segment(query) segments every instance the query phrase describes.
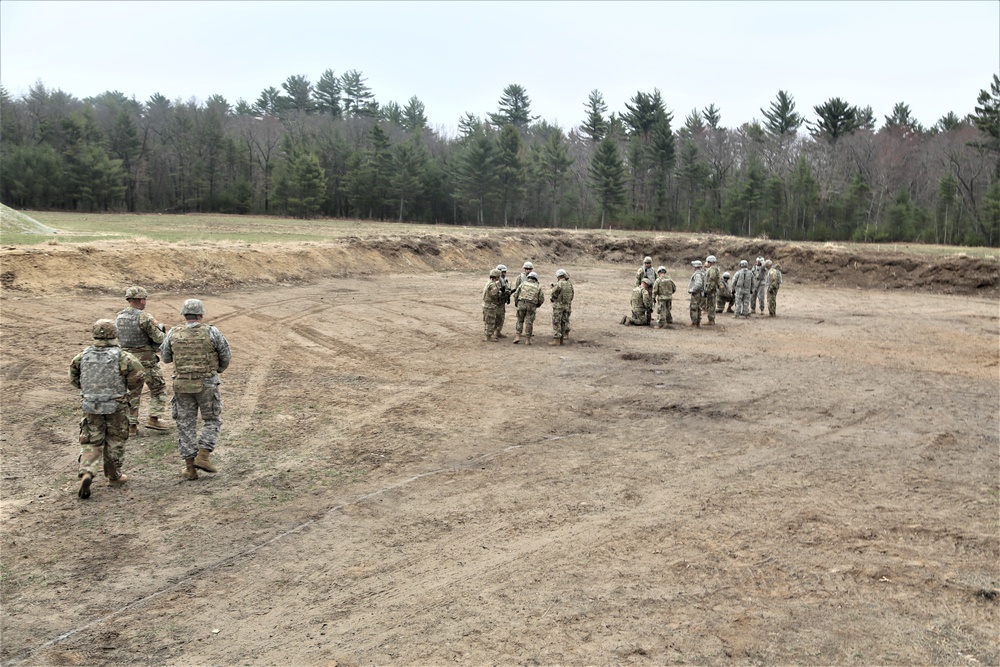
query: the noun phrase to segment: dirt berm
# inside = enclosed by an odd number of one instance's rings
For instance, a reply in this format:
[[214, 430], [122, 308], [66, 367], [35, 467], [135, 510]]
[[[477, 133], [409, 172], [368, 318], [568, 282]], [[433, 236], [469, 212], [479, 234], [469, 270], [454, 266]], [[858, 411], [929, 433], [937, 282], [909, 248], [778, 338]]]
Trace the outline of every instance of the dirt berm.
[[[778, 262], [784, 275], [798, 283], [873, 289], [904, 290], [994, 297], [1000, 294], [1000, 265], [993, 259], [979, 259], [960, 254], [933, 256], [906, 252], [906, 246], [871, 247], [807, 244], [712, 236], [665, 235], [643, 238], [594, 232], [550, 231], [508, 233], [497, 231], [474, 235], [458, 233], [397, 236], [352, 237], [326, 242], [276, 243], [220, 243], [110, 242], [22, 247], [5, 246], [0, 254], [0, 283], [4, 288], [43, 293], [70, 288], [89, 290], [117, 290], [126, 283], [141, 283], [152, 288], [216, 290], [248, 285], [290, 283], [332, 277], [448, 270], [488, 270], [502, 257], [522, 257], [548, 266], [595, 261], [638, 266], [643, 255], [651, 255], [656, 263], [674, 267], [715, 253], [723, 270], [734, 270], [740, 260], [763, 256]], [[512, 275], [521, 267], [511, 266]]]

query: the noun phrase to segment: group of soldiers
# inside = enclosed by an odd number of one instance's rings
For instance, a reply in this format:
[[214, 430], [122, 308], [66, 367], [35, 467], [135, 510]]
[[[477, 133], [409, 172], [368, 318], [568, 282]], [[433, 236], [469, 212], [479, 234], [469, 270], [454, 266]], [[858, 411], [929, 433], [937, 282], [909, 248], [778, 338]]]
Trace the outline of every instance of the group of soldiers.
[[[689, 281], [690, 311], [691, 326], [700, 327], [704, 314], [708, 325], [714, 325], [716, 313], [734, 313], [734, 317], [749, 318], [751, 313], [764, 312], [766, 296], [768, 314], [772, 317], [776, 316], [777, 294], [782, 282], [780, 266], [762, 257], [757, 258], [754, 267], [750, 269], [748, 260], [741, 260], [735, 275], [720, 271], [716, 257], [709, 254], [704, 263], [699, 259], [690, 262], [695, 269]], [[652, 258], [647, 256], [637, 271], [630, 304], [631, 314], [622, 317], [621, 324], [626, 325], [665, 327], [673, 322], [671, 308], [676, 286], [663, 265], [654, 271]]]
[[[507, 267], [501, 264], [489, 272], [489, 280], [483, 290], [483, 317], [485, 330], [484, 342], [494, 342], [507, 337], [502, 331], [505, 320], [506, 305], [514, 302], [516, 310], [516, 335], [512, 343], [517, 344], [524, 340], [525, 345], [532, 345], [533, 327], [537, 309], [545, 302], [545, 295], [532, 262], [525, 261], [521, 272], [512, 287], [507, 278]], [[563, 345], [570, 332], [570, 320], [574, 290], [569, 274], [563, 269], [557, 269], [554, 282], [550, 284], [549, 299], [552, 305], [553, 338], [548, 344], [554, 346]]]
[[[184, 480], [198, 479], [197, 469], [213, 473], [218, 471], [211, 459], [220, 431], [222, 406], [219, 375], [228, 367], [232, 357], [228, 341], [216, 327], [203, 323], [204, 305], [198, 298], [185, 300], [180, 311], [186, 322], [169, 329], [145, 310], [148, 293], [142, 286], [131, 286], [124, 292], [128, 307], [119, 312], [115, 319], [98, 319], [92, 327], [93, 344], [74, 357], [70, 365], [69, 376], [71, 384], [81, 391], [83, 416], [80, 422], [79, 499], [90, 498], [92, 482], [102, 467], [109, 486], [120, 486], [129, 479], [122, 472], [127, 439], [138, 435], [140, 398], [144, 384], [150, 388], [150, 403], [145, 428], [164, 431], [171, 427], [164, 419], [166, 384], [159, 362], [174, 363], [172, 413], [178, 430], [178, 450], [185, 463]], [[202, 432], [198, 434], [197, 419], [200, 412], [203, 423]]]

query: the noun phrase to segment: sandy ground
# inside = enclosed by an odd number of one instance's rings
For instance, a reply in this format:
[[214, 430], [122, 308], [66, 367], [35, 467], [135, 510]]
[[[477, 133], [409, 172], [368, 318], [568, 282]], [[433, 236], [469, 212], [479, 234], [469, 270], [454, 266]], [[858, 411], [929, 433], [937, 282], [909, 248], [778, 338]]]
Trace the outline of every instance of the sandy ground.
[[[178, 323], [181, 301], [197, 295], [233, 346], [234, 361], [223, 377], [224, 419], [217, 474], [184, 483], [174, 435], [147, 431], [128, 443], [126, 489], [96, 485], [90, 501], [75, 496], [79, 398], [65, 377], [70, 359], [88, 344], [89, 324], [125, 305], [118, 298], [90, 291], [44, 293], [1, 291], [0, 372], [2, 379], [2, 647], [3, 665], [333, 665], [1000, 664], [1000, 392], [998, 299], [988, 296], [929, 294], [809, 285], [786, 277], [776, 318], [720, 319], [715, 327], [689, 328], [686, 298], [675, 301], [673, 329], [622, 327], [635, 266], [597, 262], [566, 265], [577, 285], [570, 343], [550, 348], [549, 303], [541, 308], [534, 346], [482, 343], [479, 271], [402, 272], [205, 292], [163, 290], [150, 296], [148, 311], [169, 324]], [[670, 273], [685, 286], [688, 268], [674, 263]], [[504, 332], [514, 332], [513, 308]]]

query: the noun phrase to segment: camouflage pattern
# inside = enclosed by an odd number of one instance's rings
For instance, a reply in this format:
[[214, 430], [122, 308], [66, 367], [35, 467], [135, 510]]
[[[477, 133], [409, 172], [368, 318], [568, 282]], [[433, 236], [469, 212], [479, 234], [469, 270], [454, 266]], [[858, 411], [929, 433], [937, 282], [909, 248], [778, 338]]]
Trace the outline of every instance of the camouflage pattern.
[[650, 283], [653, 284], [657, 278], [656, 273], [651, 264], [647, 265], [643, 264], [637, 271], [635, 281], [635, 286], [640, 286], [643, 278], [648, 278]]
[[729, 279], [723, 278], [718, 291], [716, 301], [716, 313], [724, 312], [724, 306], [728, 312], [733, 312], [734, 294]]
[[[181, 457], [187, 459], [196, 456], [199, 448], [214, 451], [220, 434], [222, 422], [221, 416], [223, 407], [218, 378], [204, 379], [204, 389], [197, 393], [175, 393], [171, 401], [172, 415], [178, 429], [178, 450]], [[203, 423], [200, 437], [197, 428], [197, 419], [200, 412]]]
[[499, 304], [496, 312], [495, 327], [495, 334], [501, 334], [505, 319], [505, 314], [506, 306], [511, 296], [512, 292], [509, 281], [502, 271], [498, 281], [500, 292]]
[[538, 283], [533, 280], [526, 280], [517, 287], [513, 295], [517, 308], [516, 334], [531, 337], [533, 334], [533, 325], [537, 308], [544, 303], [544, 293]]
[[701, 310], [705, 287], [705, 273], [700, 267], [694, 271], [689, 282], [690, 305], [689, 309], [692, 324], [700, 324], [701, 320]]
[[550, 293], [550, 299], [553, 308], [552, 313], [553, 337], [558, 340], [564, 338], [570, 331], [570, 319], [574, 294], [574, 288], [570, 279], [559, 278], [553, 286]]
[[[144, 375], [143, 366], [137, 358], [119, 348], [116, 339], [100, 339], [75, 357], [70, 363], [69, 380], [83, 395], [84, 414], [79, 424], [80, 434], [79, 478], [89, 471], [95, 477], [102, 468], [116, 477], [124, 460], [125, 443], [128, 438], [128, 412], [130, 401], [137, 400], [137, 395], [141, 391]], [[113, 359], [117, 363], [109, 368], [117, 377], [112, 394], [118, 394], [121, 386], [125, 390], [113, 399], [112, 410], [105, 414], [87, 412], [88, 403], [87, 396], [106, 396], [109, 392], [107, 386], [93, 386], [91, 382], [96, 381], [103, 385], [109, 385], [107, 357]]]
[[768, 273], [767, 304], [769, 316], [776, 316], [776, 296], [782, 282], [782, 276], [780, 271], [777, 267], [773, 267]]
[[657, 278], [652, 287], [652, 296], [655, 301], [657, 313], [657, 325], [661, 328], [673, 322], [672, 317], [672, 297], [676, 290], [676, 284], [669, 276], [665, 275]]
[[759, 303], [759, 309], [763, 314], [765, 301], [765, 288], [764, 283], [767, 275], [762, 261], [755, 264], [751, 270], [754, 280], [751, 290], [752, 290], [750, 307], [752, 312], [756, 312]]
[[754, 279], [751, 270], [747, 268], [740, 268], [734, 275], [732, 280], [736, 317], [749, 317], [750, 301], [752, 297], [752, 290]]
[[709, 323], [715, 323], [716, 303], [719, 286], [721, 282], [721, 272], [716, 264], [712, 264], [705, 272], [705, 295], [702, 306], [702, 312], [707, 315]]
[[630, 301], [631, 315], [626, 317], [626, 324], [638, 326], [644, 326], [649, 324], [649, 319], [648, 314], [651, 310], [652, 304], [652, 299], [650, 290], [641, 285], [633, 288]]
[[[145, 385], [149, 387], [150, 393], [149, 416], [162, 417], [166, 410], [166, 383], [157, 352], [164, 339], [165, 335], [156, 319], [146, 311], [129, 306], [118, 313], [116, 320], [120, 343], [124, 349], [139, 358], [145, 369]], [[139, 402], [129, 411], [129, 421], [131, 425], [138, 425]]]
[[[172, 412], [178, 431], [178, 448], [182, 458], [190, 458], [196, 455], [198, 447], [214, 451], [221, 428], [222, 401], [219, 386], [221, 382], [218, 375], [227, 369], [232, 359], [230, 346], [224, 335], [215, 327], [195, 319], [170, 329], [159, 350], [165, 363], [174, 363], [174, 395], [171, 402]], [[204, 423], [200, 440], [197, 435], [197, 416], [200, 411]], [[196, 377], [204, 374], [206, 366], [211, 371], [208, 377]], [[210, 352], [205, 348], [206, 334]]]
[[500, 306], [502, 295], [499, 285], [499, 281], [491, 278], [484, 288], [482, 305], [483, 309], [484, 330], [486, 338], [492, 336], [496, 329], [497, 312]]

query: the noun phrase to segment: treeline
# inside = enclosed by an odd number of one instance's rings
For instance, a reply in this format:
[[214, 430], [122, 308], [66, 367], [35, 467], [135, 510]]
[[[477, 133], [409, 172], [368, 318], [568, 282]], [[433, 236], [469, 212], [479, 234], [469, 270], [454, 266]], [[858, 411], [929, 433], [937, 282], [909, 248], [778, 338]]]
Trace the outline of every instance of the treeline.
[[713, 105], [676, 120], [658, 90], [639, 92], [614, 113], [596, 89], [582, 105], [582, 122], [568, 131], [532, 116], [528, 93], [516, 83], [504, 88], [496, 112], [480, 117], [469, 112], [460, 119], [458, 137], [443, 136], [430, 128], [422, 101], [378, 103], [359, 71], [351, 70], [338, 77], [328, 69], [314, 85], [306, 76], [291, 76], [279, 88], [267, 88], [254, 103], [214, 95], [205, 102], [169, 100], [157, 93], [144, 103], [116, 91], [81, 100], [39, 82], [17, 100], [0, 87], [0, 200], [15, 208], [145, 212], [210, 212], [405, 221], [451, 224], [621, 228], [707, 232], [801, 240], [907, 241], [994, 246], [1000, 244], [1000, 76], [979, 94], [975, 113], [961, 118], [951, 112], [927, 129], [912, 117], [908, 104], [898, 103], [880, 126], [871, 109], [833, 98], [815, 108], [813, 122], [797, 112], [792, 96], [781, 90], [757, 120], [734, 129], [722, 127], [720, 110]]

